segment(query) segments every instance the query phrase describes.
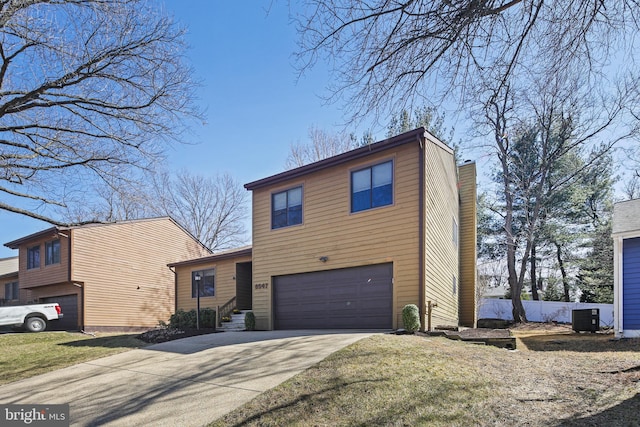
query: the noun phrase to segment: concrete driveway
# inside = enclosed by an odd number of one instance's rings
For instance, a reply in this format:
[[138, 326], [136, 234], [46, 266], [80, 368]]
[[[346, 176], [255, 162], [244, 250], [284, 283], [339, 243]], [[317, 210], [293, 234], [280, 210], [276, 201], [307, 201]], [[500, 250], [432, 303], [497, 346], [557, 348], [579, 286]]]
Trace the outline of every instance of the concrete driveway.
[[0, 387], [0, 402], [4, 404], [70, 404], [71, 425], [86, 426], [198, 426], [205, 425], [323, 359], [330, 354], [376, 332], [358, 331], [263, 331], [259, 332], [229, 332], [198, 336], [150, 346], [80, 364], [6, 385]]

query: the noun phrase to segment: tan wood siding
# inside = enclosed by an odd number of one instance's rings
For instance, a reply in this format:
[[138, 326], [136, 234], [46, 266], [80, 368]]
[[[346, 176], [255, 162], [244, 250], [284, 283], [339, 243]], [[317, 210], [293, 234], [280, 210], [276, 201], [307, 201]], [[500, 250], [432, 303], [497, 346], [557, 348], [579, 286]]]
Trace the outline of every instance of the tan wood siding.
[[[274, 276], [392, 262], [394, 279], [393, 294], [393, 327], [401, 325], [401, 309], [407, 303], [418, 303], [419, 288], [418, 183], [420, 150], [417, 142], [400, 146], [363, 159], [356, 160], [324, 170], [313, 172], [300, 179], [295, 179], [278, 186], [260, 188], [253, 191], [253, 309], [256, 315], [256, 328], [261, 329], [272, 329], [272, 280]], [[394, 201], [393, 205], [350, 214], [350, 174], [352, 170], [386, 161], [394, 160]], [[271, 194], [298, 185], [303, 185], [303, 224], [271, 231]], [[329, 257], [326, 262], [320, 261], [319, 257]]]
[[160, 218], [78, 228], [73, 231], [72, 280], [84, 283], [85, 319], [85, 328], [90, 330], [94, 327], [154, 327], [161, 321], [167, 321], [175, 306], [175, 277], [166, 264], [204, 256], [210, 254], [188, 234], [168, 218]]
[[[25, 289], [65, 282], [69, 281], [69, 231], [66, 231], [57, 236], [54, 232], [49, 236], [34, 241], [29, 243], [22, 244], [19, 248], [19, 260], [20, 288]], [[60, 244], [60, 263], [49, 265], [45, 265], [45, 243], [52, 241], [59, 238]], [[27, 269], [28, 249], [39, 245], [40, 251], [40, 266], [32, 269]]]
[[212, 297], [200, 297], [200, 304], [201, 308], [215, 308], [224, 304], [231, 298], [236, 295], [236, 264], [238, 263], [251, 261], [251, 256], [245, 256], [243, 257], [226, 259], [214, 262], [208, 262], [200, 264], [193, 264], [181, 266], [176, 266], [177, 282], [177, 308], [188, 311], [197, 307], [197, 298], [192, 298], [192, 281], [191, 283], [192, 272], [215, 268], [215, 295]]
[[457, 174], [453, 155], [435, 144], [426, 144], [425, 145], [425, 232], [425, 300], [438, 304], [432, 311], [432, 325], [458, 325], [458, 295], [453, 293], [454, 279], [459, 282], [458, 257], [458, 248], [454, 241], [454, 220], [459, 226], [458, 207]]
[[459, 234], [460, 238], [460, 325], [475, 328], [477, 319], [477, 299], [476, 288], [477, 266], [477, 200], [476, 177], [476, 163], [469, 162], [459, 166], [460, 222]]

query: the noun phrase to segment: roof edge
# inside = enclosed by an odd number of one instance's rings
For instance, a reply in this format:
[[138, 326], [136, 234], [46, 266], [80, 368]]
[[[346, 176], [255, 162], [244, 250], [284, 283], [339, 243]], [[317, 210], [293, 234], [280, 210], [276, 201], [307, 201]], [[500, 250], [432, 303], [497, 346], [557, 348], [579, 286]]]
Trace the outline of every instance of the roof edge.
[[188, 260], [171, 263], [167, 264], [168, 267], [172, 267], [181, 266], [202, 264], [210, 262], [217, 261], [239, 257], [252, 255], [252, 247], [247, 248], [240, 248], [236, 250], [230, 250], [230, 251], [199, 258]]
[[293, 169], [255, 181], [245, 184], [244, 187], [248, 190], [252, 190], [282, 182], [292, 179], [334, 166], [367, 156], [371, 154], [412, 142], [418, 142], [422, 144], [427, 139], [433, 142], [437, 141], [446, 147], [445, 145], [427, 131], [423, 126], [414, 130], [361, 147], [306, 165]]

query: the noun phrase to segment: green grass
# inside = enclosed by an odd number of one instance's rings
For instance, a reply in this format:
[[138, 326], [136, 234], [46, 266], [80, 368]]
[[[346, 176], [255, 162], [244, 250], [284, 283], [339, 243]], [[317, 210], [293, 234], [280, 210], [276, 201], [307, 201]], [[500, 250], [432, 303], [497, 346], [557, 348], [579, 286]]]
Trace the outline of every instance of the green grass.
[[414, 336], [376, 335], [341, 350], [309, 369], [211, 424], [211, 426], [230, 426], [249, 425], [272, 426], [291, 425], [295, 426], [348, 425], [362, 426], [377, 425], [398, 425], [465, 426], [476, 424], [480, 417], [490, 416], [482, 405], [491, 392], [492, 381], [480, 371], [444, 354], [427, 339]]
[[0, 334], [0, 384], [4, 384], [58, 369], [78, 363], [145, 346], [145, 343], [136, 339], [134, 334], [101, 334], [96, 337], [79, 333], [57, 332], [42, 332], [40, 333], [24, 333]]

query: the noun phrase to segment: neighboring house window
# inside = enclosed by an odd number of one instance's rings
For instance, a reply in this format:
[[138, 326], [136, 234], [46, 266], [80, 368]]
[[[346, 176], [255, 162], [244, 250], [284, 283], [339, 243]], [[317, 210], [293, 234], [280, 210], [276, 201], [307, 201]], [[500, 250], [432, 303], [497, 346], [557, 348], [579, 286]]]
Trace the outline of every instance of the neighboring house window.
[[45, 243], [45, 265], [58, 264], [60, 263], [60, 239]]
[[5, 283], [5, 295], [4, 297], [5, 301], [16, 300], [20, 299], [19, 298], [19, 287], [18, 282], [13, 282], [9, 283]]
[[272, 229], [295, 225], [302, 223], [302, 187], [297, 187], [288, 190], [273, 194], [272, 197]]
[[351, 173], [351, 212], [357, 212], [369, 209], [393, 204], [393, 162], [389, 161], [377, 165], [356, 171]]
[[455, 275], [453, 276], [452, 285], [452, 289], [454, 296], [457, 292], [457, 279]]
[[198, 286], [200, 289], [200, 297], [211, 297], [215, 295], [215, 269], [210, 269], [208, 270], [204, 270], [196, 271], [192, 272], [192, 298], [196, 298], [198, 294]]
[[40, 266], [40, 248], [39, 246], [35, 246], [27, 249], [27, 269], [39, 268]]

